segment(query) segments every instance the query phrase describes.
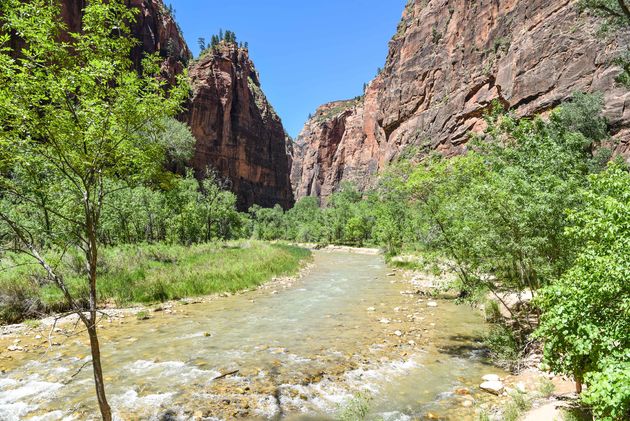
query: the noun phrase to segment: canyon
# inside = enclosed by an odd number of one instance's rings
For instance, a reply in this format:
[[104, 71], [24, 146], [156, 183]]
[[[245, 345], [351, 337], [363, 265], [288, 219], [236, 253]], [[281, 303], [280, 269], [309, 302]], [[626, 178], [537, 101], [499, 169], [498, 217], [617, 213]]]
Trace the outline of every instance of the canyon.
[[[544, 114], [579, 91], [604, 93], [605, 111], [614, 139], [609, 146], [617, 155], [630, 156], [630, 110], [626, 107], [630, 94], [614, 82], [619, 70], [610, 64], [625, 39], [609, 39], [598, 35], [599, 21], [579, 12], [576, 0], [519, 0], [471, 2], [467, 0], [409, 0], [396, 32], [389, 43], [389, 51], [384, 68], [366, 87], [362, 97], [322, 105], [307, 122], [295, 142], [288, 137], [278, 116], [262, 91], [259, 76], [246, 48], [223, 42], [194, 61], [175, 18], [161, 0], [132, 0], [129, 5], [138, 9], [138, 20], [132, 24], [132, 33], [140, 42], [131, 55], [138, 68], [144, 53], [158, 53], [163, 57], [162, 76], [171, 83], [187, 68], [193, 92], [181, 119], [188, 123], [197, 141], [192, 165], [198, 175], [210, 167], [226, 180], [237, 195], [239, 210], [246, 210], [254, 204], [269, 207], [279, 204], [286, 209], [303, 196], [316, 196], [324, 200], [347, 180], [363, 191], [374, 184], [380, 172], [401, 157], [422, 157], [434, 152], [449, 157], [466, 152], [470, 132], [481, 132], [485, 127], [484, 115], [497, 101], [520, 117]], [[62, 14], [72, 32], [80, 29], [83, 0], [64, 0]]]
[[321, 106], [307, 123], [296, 141], [291, 178], [296, 199], [308, 196], [325, 198], [338, 189], [342, 182], [349, 181], [363, 191], [373, 185], [379, 172], [401, 156], [420, 157], [432, 153], [451, 156], [465, 152], [470, 132], [481, 132], [485, 126], [483, 116], [496, 100], [519, 116], [531, 116], [544, 113], [571, 97], [574, 92], [603, 92], [605, 111], [614, 139], [610, 146], [615, 153], [628, 157], [630, 153], [630, 112], [626, 105], [630, 98], [630, 94], [614, 82], [619, 70], [609, 64], [624, 40], [607, 40], [597, 34], [600, 22], [579, 12], [576, 0], [517, 0], [472, 2], [468, 0], [409, 0], [396, 33], [389, 43], [389, 53], [383, 70], [368, 84], [362, 97], [346, 101], [338, 101]]
[[[197, 142], [193, 159], [191, 163], [197, 175], [201, 175], [210, 168], [216, 171], [227, 183], [236, 195], [238, 208], [243, 211], [255, 204], [270, 207], [279, 204], [285, 209], [292, 206], [293, 198], [289, 175], [291, 163], [291, 144], [280, 119], [266, 98], [261, 88], [258, 73], [249, 57], [247, 48], [240, 48], [233, 43], [221, 42], [218, 48], [210, 49], [195, 61], [172, 11], [167, 8], [162, 0], [131, 0], [128, 5], [137, 10], [136, 20], [130, 24], [132, 35], [140, 41], [130, 54], [134, 64], [140, 70], [143, 55], [157, 53], [162, 57], [161, 77], [169, 83], [175, 83], [177, 77], [187, 69], [192, 90], [191, 98], [180, 118], [188, 123]], [[80, 31], [85, 0], [63, 0], [61, 13], [70, 33]]]

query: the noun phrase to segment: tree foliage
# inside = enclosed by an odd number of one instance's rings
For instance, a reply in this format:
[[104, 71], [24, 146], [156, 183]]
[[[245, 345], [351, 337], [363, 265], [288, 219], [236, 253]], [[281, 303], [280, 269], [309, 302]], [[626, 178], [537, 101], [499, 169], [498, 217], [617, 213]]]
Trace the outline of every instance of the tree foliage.
[[630, 204], [630, 176], [627, 167], [613, 163], [606, 171], [589, 177], [589, 183], [579, 194], [583, 206], [569, 214], [569, 224], [565, 231], [578, 250], [577, 257], [572, 265], [557, 281], [543, 290], [538, 302], [543, 313], [537, 336], [544, 340], [545, 361], [553, 371], [569, 375], [588, 385], [582, 399], [593, 407], [598, 419], [620, 420], [630, 418], [630, 319]]
[[[188, 93], [187, 84], [179, 83], [168, 92], [160, 77], [159, 56], [150, 56], [143, 59], [141, 75], [129, 59], [136, 42], [130, 32], [128, 23], [135, 19], [134, 10], [121, 1], [94, 0], [88, 3], [83, 11], [81, 32], [73, 33], [60, 23], [58, 2], [6, 0], [0, 4], [0, 199], [0, 229], [9, 247], [32, 256], [46, 271], [45, 281], [60, 288], [71, 309], [77, 312], [89, 335], [97, 397], [103, 419], [110, 420], [112, 416], [105, 394], [97, 329], [97, 284], [99, 259], [99, 238], [104, 207], [113, 193], [109, 180], [132, 185], [156, 178], [164, 164], [164, 146], [146, 134], [162, 131], [165, 118], [175, 114]], [[84, 314], [82, 305], [70, 292], [63, 277], [41, 251], [45, 247], [56, 247], [63, 253], [75, 247], [84, 253], [87, 269], [85, 284], [89, 294], [88, 314]], [[12, 39], [22, 45], [19, 51], [13, 49]]]

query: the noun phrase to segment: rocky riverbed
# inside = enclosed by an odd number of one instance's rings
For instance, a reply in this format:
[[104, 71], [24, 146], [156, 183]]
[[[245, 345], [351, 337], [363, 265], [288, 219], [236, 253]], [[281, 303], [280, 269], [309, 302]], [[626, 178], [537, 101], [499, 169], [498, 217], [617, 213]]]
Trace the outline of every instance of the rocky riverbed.
[[[171, 303], [150, 309], [135, 309], [111, 313], [100, 322], [104, 365], [111, 403], [119, 419], [265, 419], [310, 416], [332, 420], [358, 394], [366, 396], [372, 413], [390, 421], [429, 418], [474, 420], [481, 409], [490, 407], [498, 397], [479, 388], [483, 375], [494, 374], [503, 380], [508, 374], [488, 363], [479, 339], [485, 328], [481, 314], [471, 308], [417, 294], [418, 278], [387, 268], [381, 256], [329, 250], [316, 252], [313, 268], [299, 279], [276, 280], [262, 288], [237, 295]], [[96, 417], [89, 366], [80, 370], [89, 360], [87, 341], [76, 322], [66, 321], [54, 327], [48, 322], [6, 331], [0, 338], [0, 418], [9, 420], [41, 416], [51, 419], [90, 419]]]

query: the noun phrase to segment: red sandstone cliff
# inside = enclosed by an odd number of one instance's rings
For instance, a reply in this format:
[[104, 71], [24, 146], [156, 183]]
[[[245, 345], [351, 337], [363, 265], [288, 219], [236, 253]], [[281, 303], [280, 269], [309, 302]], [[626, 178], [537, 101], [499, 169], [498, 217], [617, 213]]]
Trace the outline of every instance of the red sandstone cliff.
[[292, 206], [293, 198], [289, 175], [291, 166], [289, 146], [281, 121], [261, 90], [258, 73], [249, 57], [247, 49], [239, 48], [235, 45], [222, 42], [218, 47], [206, 53], [190, 67], [189, 73], [193, 94], [186, 119], [197, 141], [193, 167], [199, 171], [210, 165], [223, 176], [229, 178], [233, 189], [237, 193], [239, 209], [247, 209], [252, 205], [273, 206], [278, 203], [285, 208]]
[[557, 105], [576, 91], [601, 91], [605, 93], [606, 114], [619, 141], [617, 153], [630, 153], [630, 108], [626, 107], [630, 94], [613, 83], [617, 70], [608, 64], [617, 47], [595, 36], [597, 23], [584, 16], [579, 16], [574, 0], [409, 0], [397, 32], [390, 43], [390, 50], [383, 72], [370, 83], [361, 101], [337, 102], [322, 106], [304, 128], [297, 140], [292, 171], [292, 182], [296, 199], [308, 195], [327, 197], [344, 180], [354, 181], [361, 189], [369, 186], [377, 172], [398, 156], [407, 145], [415, 145], [419, 150], [440, 152], [448, 156], [465, 151], [469, 130], [483, 130], [482, 115], [494, 99], [499, 100], [522, 116], [539, 113]]
[[[209, 166], [217, 170], [221, 176], [229, 178], [232, 189], [237, 195], [239, 208], [245, 210], [253, 204], [268, 206], [280, 205], [287, 209], [294, 203], [289, 175], [291, 165], [289, 147], [282, 124], [260, 87], [259, 77], [245, 49], [239, 49], [232, 45], [222, 44], [221, 48], [190, 64], [189, 73], [194, 93], [183, 117], [189, 124], [197, 141], [193, 166], [199, 174]], [[138, 10], [136, 21], [131, 23], [132, 35], [141, 42], [132, 52], [132, 60], [139, 67], [144, 54], [158, 52], [163, 59], [162, 76], [170, 81], [183, 72], [190, 60], [191, 54], [176, 22], [161, 0], [128, 0], [129, 5]], [[64, 0], [62, 4], [62, 16], [70, 31], [80, 31], [85, 0]]]

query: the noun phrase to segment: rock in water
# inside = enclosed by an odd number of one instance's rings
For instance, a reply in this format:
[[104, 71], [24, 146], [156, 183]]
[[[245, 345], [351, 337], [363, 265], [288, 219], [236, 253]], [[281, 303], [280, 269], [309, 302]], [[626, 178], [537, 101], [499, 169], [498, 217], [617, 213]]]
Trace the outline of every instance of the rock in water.
[[488, 392], [493, 394], [498, 395], [503, 391], [504, 387], [503, 383], [500, 381], [484, 381], [480, 386], [481, 389]]

